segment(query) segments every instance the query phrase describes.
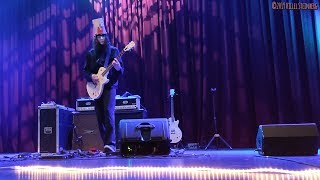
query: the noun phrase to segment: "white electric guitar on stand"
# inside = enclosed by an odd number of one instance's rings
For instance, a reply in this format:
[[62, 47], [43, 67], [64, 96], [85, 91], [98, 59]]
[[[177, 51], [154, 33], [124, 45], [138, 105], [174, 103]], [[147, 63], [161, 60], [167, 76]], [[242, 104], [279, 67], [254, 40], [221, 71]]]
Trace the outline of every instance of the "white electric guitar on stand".
[[171, 117], [169, 119], [169, 125], [170, 137], [171, 143], [177, 143], [181, 141], [182, 137], [182, 133], [181, 129], [177, 126], [179, 125], [179, 120], [175, 120], [174, 113], [174, 105], [173, 96], [175, 95], [175, 91], [174, 89], [170, 89], [171, 105]]
[[[100, 67], [97, 74], [99, 78], [99, 81], [96, 83], [91, 82], [87, 82], [86, 88], [89, 96], [94, 99], [98, 99], [102, 94], [104, 87], [104, 85], [108, 83], [109, 81], [109, 79], [107, 77], [109, 72], [113, 66], [113, 64], [111, 63], [107, 66], [109, 67]], [[118, 59], [126, 52], [132, 49], [135, 45], [135, 44], [132, 40], [119, 54], [116, 58], [117, 59]]]

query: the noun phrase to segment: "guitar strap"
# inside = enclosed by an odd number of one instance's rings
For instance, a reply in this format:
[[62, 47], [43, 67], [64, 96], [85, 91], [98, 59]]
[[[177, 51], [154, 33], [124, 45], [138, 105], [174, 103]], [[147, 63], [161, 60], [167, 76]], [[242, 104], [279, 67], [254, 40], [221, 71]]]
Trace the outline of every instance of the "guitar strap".
[[111, 53], [111, 49], [109, 46], [107, 54], [105, 58], [104, 67], [107, 67], [109, 64], [110, 57]]

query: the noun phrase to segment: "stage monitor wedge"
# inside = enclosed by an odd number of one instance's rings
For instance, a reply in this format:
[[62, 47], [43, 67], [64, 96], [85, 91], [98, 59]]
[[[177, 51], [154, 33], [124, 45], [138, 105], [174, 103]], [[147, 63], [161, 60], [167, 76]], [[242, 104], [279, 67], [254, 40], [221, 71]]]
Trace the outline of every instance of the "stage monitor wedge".
[[257, 149], [261, 155], [270, 156], [293, 156], [314, 155], [318, 154], [319, 136], [317, 127], [315, 123], [306, 123], [304, 124], [278, 124], [260, 125], [257, 133], [256, 142]]
[[120, 152], [122, 156], [150, 155], [168, 155], [170, 152], [169, 124], [167, 118], [147, 118], [145, 119], [121, 119], [119, 125], [120, 129]]

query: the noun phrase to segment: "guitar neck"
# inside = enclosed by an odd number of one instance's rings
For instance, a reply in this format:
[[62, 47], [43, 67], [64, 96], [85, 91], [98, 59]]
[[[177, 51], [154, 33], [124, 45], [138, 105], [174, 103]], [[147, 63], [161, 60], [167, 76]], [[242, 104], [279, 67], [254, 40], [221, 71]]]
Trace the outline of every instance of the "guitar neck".
[[[103, 77], [107, 72], [111, 71], [110, 70], [113, 66], [112, 62], [111, 62], [102, 73]], [[114, 58], [119, 59], [120, 59], [125, 52], [123, 49], [119, 54], [119, 55]]]
[[170, 105], [171, 109], [171, 119], [174, 120], [174, 105], [173, 96], [171, 96], [171, 107]]

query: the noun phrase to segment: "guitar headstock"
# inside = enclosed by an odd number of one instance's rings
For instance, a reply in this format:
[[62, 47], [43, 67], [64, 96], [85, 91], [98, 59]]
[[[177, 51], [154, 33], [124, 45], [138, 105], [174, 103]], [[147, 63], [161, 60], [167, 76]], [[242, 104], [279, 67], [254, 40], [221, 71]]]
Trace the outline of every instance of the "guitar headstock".
[[169, 94], [172, 98], [175, 94], [175, 89], [170, 89]]
[[128, 44], [127, 44], [123, 50], [124, 51], [128, 51], [132, 49], [135, 45], [134, 41], [132, 41]]

